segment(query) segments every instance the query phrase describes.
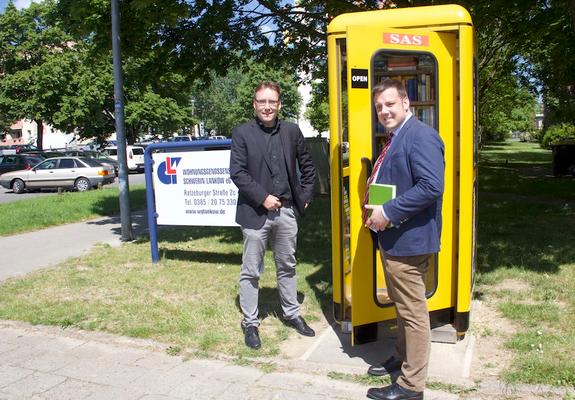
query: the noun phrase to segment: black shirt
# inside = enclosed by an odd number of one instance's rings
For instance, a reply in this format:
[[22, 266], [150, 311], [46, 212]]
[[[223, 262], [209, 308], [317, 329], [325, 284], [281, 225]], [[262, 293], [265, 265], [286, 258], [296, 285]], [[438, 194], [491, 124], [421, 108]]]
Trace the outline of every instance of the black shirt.
[[271, 194], [279, 198], [284, 201], [292, 201], [291, 189], [289, 183], [289, 181], [281, 139], [279, 134], [279, 130], [281, 122], [277, 118], [274, 127], [267, 127], [257, 118], [255, 118], [264, 135], [267, 145], [267, 150], [270, 158], [273, 186], [273, 191]]

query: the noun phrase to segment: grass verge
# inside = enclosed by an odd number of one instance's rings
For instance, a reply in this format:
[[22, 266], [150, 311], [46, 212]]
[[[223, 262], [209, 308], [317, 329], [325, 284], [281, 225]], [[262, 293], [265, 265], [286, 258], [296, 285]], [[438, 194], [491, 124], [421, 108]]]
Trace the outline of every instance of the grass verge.
[[[145, 237], [116, 249], [105, 246], [87, 256], [69, 260], [58, 267], [8, 281], [0, 285], [0, 318], [101, 331], [167, 342], [169, 354], [179, 354], [191, 347], [200, 355], [223, 353], [236, 356], [241, 363], [252, 356], [273, 356], [279, 353], [280, 343], [288, 337], [290, 330], [279, 322], [280, 310], [271, 253], [265, 259], [266, 270], [261, 279], [260, 301], [262, 349], [258, 352], [245, 348], [239, 324], [240, 318], [237, 284], [241, 254], [241, 234], [238, 228], [208, 228], [180, 227], [159, 232], [161, 262], [153, 267], [150, 263], [149, 243]], [[480, 187], [478, 233], [478, 265], [477, 296], [492, 304], [520, 329], [505, 344], [517, 355], [510, 368], [502, 374], [508, 382], [575, 386], [575, 262], [574, 232], [575, 220], [574, 179], [568, 178], [557, 179], [551, 176], [550, 153], [526, 143], [500, 143], [485, 146], [480, 162]], [[329, 199], [322, 195], [312, 205], [301, 222], [298, 249], [298, 294], [303, 303], [303, 312], [310, 321], [331, 310], [330, 232]], [[116, 192], [112, 196], [99, 199], [81, 215], [108, 215], [108, 204], [117, 204]], [[484, 334], [496, 334], [490, 327], [484, 327]], [[101, 195], [103, 191], [87, 192], [92, 195]], [[349, 379], [339, 375], [333, 379]]]
[[575, 248], [574, 244], [575, 210], [575, 181], [571, 178], [554, 178], [551, 174], [551, 153], [529, 143], [507, 142], [486, 146], [481, 155], [478, 242], [478, 260], [479, 276], [476, 294], [496, 307], [504, 317], [512, 321], [518, 329], [507, 341], [506, 346], [514, 351], [516, 356], [509, 369], [503, 372], [502, 378], [511, 383], [547, 384], [557, 386], [575, 386], [575, 321], [572, 317], [575, 310]]
[[[6, 236], [40, 229], [53, 226], [92, 219], [102, 216], [109, 216], [119, 213], [118, 188], [103, 188], [98, 190], [92, 190], [85, 192], [65, 192], [48, 196], [37, 197], [13, 202], [0, 204], [0, 236]], [[134, 185], [130, 190], [130, 205], [132, 209], [136, 210], [145, 208], [145, 185]]]
[[[238, 288], [239, 266], [241, 262], [242, 240], [239, 228], [203, 227], [179, 227], [159, 231], [160, 262], [156, 265], [150, 264], [150, 249], [147, 237], [115, 249], [104, 245], [89, 255], [69, 260], [57, 267], [28, 275], [23, 279], [8, 280], [0, 286], [0, 319], [22, 320], [32, 323], [110, 332], [116, 334], [157, 340], [169, 344], [168, 353], [177, 354], [191, 347], [199, 356], [220, 353], [237, 356], [272, 356], [279, 353], [279, 345], [292, 331], [280, 322], [281, 310], [276, 286], [275, 269], [271, 253], [266, 254], [265, 271], [260, 282], [260, 306], [262, 349], [256, 352], [245, 347], [240, 326], [241, 314], [239, 310]], [[300, 225], [298, 260], [298, 298], [303, 303], [302, 312], [310, 322], [316, 321], [331, 301], [329, 259], [330, 255], [329, 238], [329, 197], [323, 196], [311, 205]]]

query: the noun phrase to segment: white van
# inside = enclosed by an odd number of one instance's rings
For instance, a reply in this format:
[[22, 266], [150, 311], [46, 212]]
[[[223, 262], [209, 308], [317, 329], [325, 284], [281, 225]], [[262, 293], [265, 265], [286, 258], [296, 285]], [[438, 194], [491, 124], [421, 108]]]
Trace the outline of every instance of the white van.
[[[127, 160], [127, 164], [129, 171], [134, 171], [138, 172], [144, 170], [144, 147], [139, 146], [126, 145]], [[118, 160], [118, 150], [116, 146], [105, 147], [104, 151], [113, 159]]]

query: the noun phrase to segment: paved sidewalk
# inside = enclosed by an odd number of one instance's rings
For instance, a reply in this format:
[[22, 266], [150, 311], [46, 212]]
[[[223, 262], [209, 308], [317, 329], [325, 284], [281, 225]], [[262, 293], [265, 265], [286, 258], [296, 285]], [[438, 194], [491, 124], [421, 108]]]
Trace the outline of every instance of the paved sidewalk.
[[[0, 237], [0, 281], [13, 277], [21, 276], [29, 272], [55, 265], [71, 257], [80, 256], [90, 251], [97, 243], [104, 243], [113, 246], [121, 246], [121, 225], [120, 216], [106, 217], [88, 221], [58, 226], [37, 231], [24, 233], [6, 237]], [[134, 237], [147, 231], [147, 225], [145, 212], [141, 211], [132, 213], [132, 222]]]
[[[271, 373], [252, 366], [237, 366], [230, 360], [185, 359], [179, 356], [171, 356], [166, 353], [167, 345], [155, 342], [55, 327], [33, 326], [21, 322], [0, 321], [0, 400], [17, 399], [57, 400], [62, 399], [125, 399], [144, 400], [213, 399], [280, 400], [365, 399], [367, 386], [328, 378], [328, 372], [341, 372], [351, 374], [364, 374], [370, 363], [380, 361], [379, 357], [389, 346], [389, 338], [368, 345], [349, 347], [349, 337], [324, 321], [314, 324], [318, 332], [316, 338], [305, 338], [294, 335], [284, 344], [281, 355], [272, 360], [275, 369]], [[107, 243], [114, 246], [121, 245], [119, 218], [102, 218], [97, 220], [57, 227], [0, 239], [0, 281], [54, 265], [70, 257], [86, 254], [98, 243]], [[430, 371], [430, 380], [469, 385], [469, 368], [473, 347], [473, 337], [453, 345], [433, 343]], [[425, 390], [425, 400], [458, 400], [458, 396], [441, 391]], [[133, 217], [135, 233], [145, 232], [146, 226], [143, 212]]]
[[[254, 367], [237, 365], [225, 360], [185, 359], [179, 356], [170, 356], [165, 353], [165, 347], [157, 343], [99, 333], [65, 330], [55, 327], [34, 327], [26, 324], [3, 321], [0, 325], [0, 399], [32, 399], [36, 400], [72, 399], [101, 400], [118, 399], [134, 400], [226, 399], [283, 400], [364, 399], [367, 387], [357, 384], [327, 378], [323, 367], [309, 362], [306, 369], [301, 365], [277, 364], [274, 371], [266, 372]], [[426, 400], [457, 399], [456, 395], [426, 389]]]

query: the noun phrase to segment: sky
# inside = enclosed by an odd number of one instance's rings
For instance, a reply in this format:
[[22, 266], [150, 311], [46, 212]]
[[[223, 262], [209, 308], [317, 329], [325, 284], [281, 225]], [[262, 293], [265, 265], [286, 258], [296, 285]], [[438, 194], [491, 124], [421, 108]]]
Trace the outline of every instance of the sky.
[[[32, 0], [14, 0], [13, 2], [18, 9], [25, 8], [29, 6]], [[0, 12], [3, 12], [9, 0], [0, 0]]]

